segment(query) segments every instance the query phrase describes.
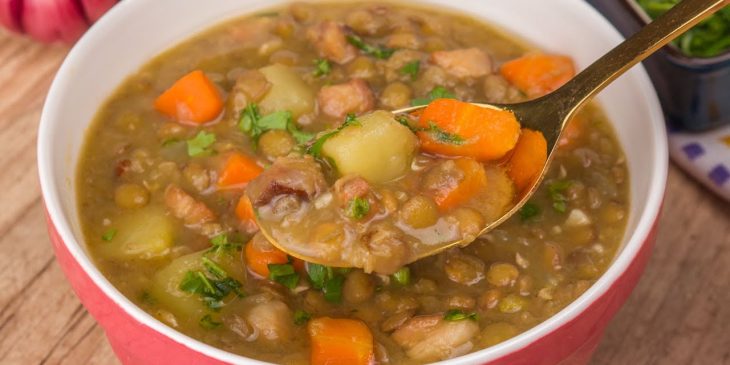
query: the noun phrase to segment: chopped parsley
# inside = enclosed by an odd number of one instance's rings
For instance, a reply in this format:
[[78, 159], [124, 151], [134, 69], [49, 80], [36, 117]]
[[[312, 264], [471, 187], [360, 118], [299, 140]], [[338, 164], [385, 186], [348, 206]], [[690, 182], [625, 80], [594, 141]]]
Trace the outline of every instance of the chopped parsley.
[[294, 322], [295, 324], [300, 326], [306, 324], [311, 318], [311, 314], [303, 310], [299, 309], [294, 312]]
[[404, 286], [409, 284], [411, 280], [411, 273], [409, 267], [405, 266], [396, 271], [393, 275], [392, 274], [393, 279], [399, 284]]
[[330, 267], [318, 264], [308, 263], [307, 266], [307, 272], [313, 287], [322, 291], [326, 300], [332, 302], [337, 303], [341, 302], [342, 291], [342, 287], [345, 278], [344, 275], [347, 271], [337, 270]]
[[439, 99], [455, 99], [456, 95], [447, 89], [442, 86], [435, 86], [429, 93], [426, 97], [413, 99], [411, 102], [411, 106], [418, 106], [427, 105], [434, 100]]
[[358, 36], [354, 35], [348, 35], [346, 38], [348, 42], [354, 46], [359, 49], [364, 53], [372, 56], [379, 59], [389, 59], [396, 50], [381, 46], [375, 46], [367, 44], [364, 40]]
[[299, 275], [296, 273], [292, 264], [268, 264], [269, 274], [268, 278], [273, 281], [278, 283], [290, 289], [294, 289], [298, 283], [299, 279]]
[[330, 62], [326, 59], [317, 59], [313, 62], [315, 66], [314, 76], [319, 77], [327, 76], [331, 71], [332, 67]]
[[271, 113], [265, 116], [261, 116], [259, 112], [258, 105], [254, 103], [249, 103], [241, 113], [239, 121], [239, 128], [253, 139], [254, 143], [257, 143], [262, 134], [270, 130], [283, 130], [288, 131], [299, 144], [305, 143], [312, 139], [314, 135], [300, 130], [293, 120], [292, 114], [288, 111], [279, 111]]
[[211, 155], [213, 151], [209, 148], [216, 142], [216, 138], [215, 134], [204, 131], [200, 131], [195, 137], [187, 141], [187, 152], [190, 157], [205, 156]]
[[370, 209], [370, 205], [367, 199], [359, 197], [356, 197], [349, 202], [346, 209], [346, 215], [351, 218], [358, 220], [363, 218], [368, 215]]
[[567, 209], [567, 198], [564, 193], [571, 185], [571, 181], [567, 180], [558, 180], [552, 182], [548, 184], [548, 193], [552, 201], [552, 205], [553, 209], [561, 213], [565, 213]]
[[[681, 50], [681, 52], [691, 57], [714, 57], [730, 49], [730, 7], [725, 7], [675, 39], [672, 43]], [[680, 1], [678, 0], [637, 0], [637, 2], [647, 13], [653, 20], [670, 9]]]
[[237, 242], [229, 242], [228, 238], [226, 234], [221, 234], [213, 237], [210, 241], [212, 246], [208, 252], [213, 252], [215, 253], [225, 251], [229, 251], [233, 249], [238, 250], [242, 249], [242, 244]]
[[345, 120], [342, 125], [333, 130], [326, 132], [318, 137], [311, 146], [307, 149], [307, 153], [308, 153], [317, 158], [321, 157], [321, 151], [325, 142], [339, 133], [343, 129], [349, 126], [359, 126], [360, 123], [355, 115], [350, 113], [346, 116]]
[[531, 202], [527, 202], [521, 207], [519, 211], [519, 215], [522, 221], [525, 221], [535, 217], [540, 214], [541, 211], [539, 206], [536, 204]]
[[201, 318], [199, 322], [200, 326], [204, 328], [209, 330], [219, 328], [222, 324], [223, 323], [215, 320], [214, 320], [211, 314], [206, 314]]
[[422, 131], [428, 133], [432, 136], [435, 141], [446, 144], [461, 145], [465, 143], [465, 139], [459, 135], [447, 132], [442, 129], [437, 125], [433, 122], [429, 122], [429, 127], [422, 129]]
[[108, 242], [109, 241], [113, 240], [113, 239], [116, 235], [118, 231], [117, 229], [113, 228], [108, 230], [102, 234], [101, 239]]
[[228, 276], [224, 269], [210, 259], [202, 256], [203, 265], [207, 273], [197, 270], [187, 271], [184, 276], [178, 287], [181, 290], [190, 293], [199, 295], [205, 304], [212, 310], [219, 310], [224, 304], [222, 300], [232, 293], [238, 296], [244, 296], [240, 289], [242, 284], [234, 279]]
[[471, 320], [476, 321], [478, 320], [478, 316], [475, 312], [467, 313], [461, 310], [455, 309], [451, 309], [444, 314], [444, 319], [448, 321], [458, 321], [467, 319]]
[[417, 79], [420, 69], [420, 60], [415, 60], [403, 66], [400, 70], [401, 74], [408, 75], [410, 75], [411, 79], [411, 80], [415, 81]]

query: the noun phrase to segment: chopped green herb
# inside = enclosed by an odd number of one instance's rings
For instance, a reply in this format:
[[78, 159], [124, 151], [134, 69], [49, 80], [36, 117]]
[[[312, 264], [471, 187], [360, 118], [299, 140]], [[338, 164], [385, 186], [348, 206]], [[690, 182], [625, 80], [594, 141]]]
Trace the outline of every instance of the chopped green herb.
[[346, 116], [345, 120], [342, 125], [335, 129], [324, 133], [325, 134], [320, 135], [308, 149], [307, 152], [313, 156], [319, 158], [321, 157], [321, 151], [326, 141], [331, 138], [338, 134], [341, 130], [349, 126], [357, 126], [361, 124], [355, 115], [350, 113]]
[[326, 281], [322, 289], [325, 299], [330, 302], [337, 303], [341, 302], [342, 292], [342, 288], [344, 281], [344, 276], [340, 275], [334, 275], [332, 278]]
[[204, 328], [209, 330], [219, 328], [222, 324], [222, 322], [215, 321], [213, 318], [210, 314], [207, 314], [201, 318], [199, 322], [200, 326]]
[[410, 75], [411, 79], [411, 80], [415, 81], [417, 79], [420, 69], [420, 60], [415, 60], [403, 66], [400, 70], [401, 73], [405, 75]]
[[292, 264], [268, 264], [269, 272], [269, 279], [273, 281], [281, 284], [286, 287], [290, 289], [294, 289], [298, 283], [299, 279], [299, 275], [296, 273]]
[[311, 318], [311, 314], [303, 310], [299, 309], [294, 312], [294, 323], [299, 326], [303, 325], [308, 322]]
[[429, 93], [427, 96], [428, 97], [412, 99], [411, 104], [413, 106], [419, 106], [426, 105], [435, 100], [444, 98], [449, 99], [455, 99], [456, 95], [447, 89], [442, 86], [435, 86]]
[[478, 316], [475, 312], [467, 313], [461, 310], [455, 309], [447, 311], [444, 315], [444, 319], [448, 321], [457, 321], [467, 319], [471, 320], [476, 321], [478, 320]]
[[372, 56], [379, 59], [389, 59], [396, 50], [381, 46], [373, 46], [368, 44], [358, 36], [354, 35], [349, 35], [346, 37], [348, 42], [354, 46], [359, 49], [364, 53]]
[[237, 250], [241, 250], [243, 244], [236, 242], [229, 242], [228, 238], [226, 234], [221, 234], [213, 237], [210, 241], [212, 246], [209, 250], [209, 252], [213, 252], [215, 253], [225, 251], [229, 251], [234, 249]]
[[538, 205], [534, 203], [530, 202], [527, 202], [520, 208], [519, 213], [520, 216], [522, 221], [525, 221], [530, 219], [539, 215], [541, 211]]
[[207, 272], [215, 278], [211, 278], [201, 271], [187, 271], [178, 288], [183, 291], [190, 293], [199, 295], [201, 299], [210, 309], [217, 310], [221, 308], [224, 304], [222, 300], [227, 296], [232, 293], [238, 296], [244, 296], [240, 289], [241, 283], [234, 279], [228, 276], [224, 269], [207, 257], [202, 257], [202, 263]]
[[212, 152], [209, 148], [215, 143], [216, 139], [215, 134], [206, 132], [201, 130], [195, 137], [187, 141], [187, 147], [188, 155], [192, 157], [202, 156], [206, 156], [211, 154]]
[[314, 76], [319, 77], [327, 76], [331, 71], [331, 63], [326, 59], [318, 59], [314, 60], [314, 62], [315, 67]]
[[103, 241], [111, 241], [116, 235], [118, 231], [114, 228], [112, 228], [103, 233], [101, 237]]
[[239, 128], [253, 139], [254, 143], [257, 143], [262, 134], [270, 130], [284, 130], [289, 132], [299, 144], [305, 143], [312, 139], [315, 135], [300, 130], [293, 120], [292, 115], [289, 111], [279, 111], [271, 113], [265, 116], [260, 115], [257, 104], [251, 102], [244, 109], [239, 120]]
[[154, 305], [158, 303], [155, 299], [147, 290], [141, 292], [140, 299], [142, 303], [149, 305]]
[[394, 280], [399, 284], [404, 286], [409, 284], [411, 279], [411, 275], [410, 268], [406, 266], [404, 266], [397, 271], [392, 275]]
[[332, 268], [323, 265], [312, 263], [307, 263], [307, 272], [309, 277], [312, 284], [315, 289], [322, 289], [326, 281], [334, 275]]
[[571, 181], [567, 180], [558, 180], [548, 184], [548, 193], [552, 201], [552, 207], [557, 211], [561, 213], [565, 213], [567, 209], [567, 198], [564, 193], [571, 185]]
[[350, 201], [347, 207], [346, 211], [346, 215], [351, 218], [358, 220], [364, 218], [369, 213], [370, 209], [370, 205], [367, 199], [358, 197], [356, 197]]
[[[692, 57], [714, 57], [730, 49], [730, 7], [725, 7], [675, 39], [672, 43], [680, 49], [682, 53]], [[647, 13], [653, 20], [675, 6], [681, 0], [637, 0], [637, 2]]]
[[438, 142], [446, 144], [461, 145], [465, 143], [465, 139], [459, 135], [450, 133], [443, 130], [439, 126], [432, 122], [430, 122], [428, 128], [422, 129], [423, 131], [428, 133]]

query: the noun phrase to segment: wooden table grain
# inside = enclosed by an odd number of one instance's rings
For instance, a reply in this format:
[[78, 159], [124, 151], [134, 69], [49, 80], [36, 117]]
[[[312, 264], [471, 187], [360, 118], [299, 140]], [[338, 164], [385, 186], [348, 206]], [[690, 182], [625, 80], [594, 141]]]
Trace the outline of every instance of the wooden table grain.
[[[73, 293], [55, 260], [46, 232], [36, 169], [36, 136], [41, 107], [53, 76], [67, 52], [66, 47], [43, 45], [0, 31], [0, 220], [0, 364], [117, 364], [103, 331], [87, 313]], [[657, 245], [646, 272], [625, 306], [614, 319], [592, 361], [594, 365], [622, 364], [730, 364], [730, 205], [705, 190], [672, 165], [670, 169], [667, 197], [660, 223]]]

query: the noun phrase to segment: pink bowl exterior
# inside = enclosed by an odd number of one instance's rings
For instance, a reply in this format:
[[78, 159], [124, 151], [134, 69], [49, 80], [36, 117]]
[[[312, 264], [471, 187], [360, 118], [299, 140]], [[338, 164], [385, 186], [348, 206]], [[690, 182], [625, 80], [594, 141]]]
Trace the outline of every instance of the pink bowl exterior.
[[[47, 224], [50, 238], [58, 261], [63, 271], [68, 278], [76, 294], [90, 313], [102, 326], [115, 353], [124, 364], [147, 365], [168, 363], [177, 364], [221, 364], [221, 362], [193, 350], [183, 344], [176, 342], [134, 319], [106, 295], [92, 280], [73, 257], [58, 233], [52, 220], [47, 215]], [[581, 365], [587, 364], [601, 339], [607, 324], [626, 300], [638, 281], [648, 261], [655, 240], [656, 218], [652, 229], [628, 267], [602, 296], [596, 297], [590, 305], [576, 317], [525, 347], [519, 350], [485, 364], [494, 365]]]

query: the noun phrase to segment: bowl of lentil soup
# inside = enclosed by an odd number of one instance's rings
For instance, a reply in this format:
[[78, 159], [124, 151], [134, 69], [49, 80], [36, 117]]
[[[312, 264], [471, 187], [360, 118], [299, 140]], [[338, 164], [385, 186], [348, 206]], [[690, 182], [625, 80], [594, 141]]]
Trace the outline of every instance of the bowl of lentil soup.
[[[420, 150], [424, 137], [461, 146], [456, 134], [428, 125], [415, 133], [381, 111], [450, 97], [470, 101], [518, 101], [549, 90], [556, 85], [524, 82], [537, 59], [580, 69], [620, 41], [618, 33], [584, 2], [561, 0], [546, 4], [525, 0], [495, 3], [426, 1], [411, 4], [313, 3], [219, 1], [214, 3], [127, 0], [112, 10], [75, 46], [56, 77], [45, 105], [39, 135], [39, 168], [51, 239], [59, 261], [81, 301], [105, 329], [110, 343], [123, 363], [395, 363], [416, 364], [443, 360], [448, 364], [586, 363], [606, 325], [633, 288], [648, 258], [666, 179], [665, 132], [656, 97], [642, 68], [633, 70], [605, 90], [566, 137], [562, 151], [529, 209], [469, 246], [403, 266], [345, 269], [299, 262], [277, 252], [254, 231], [242, 191], [247, 182], [281, 171], [275, 191], [260, 189], [261, 197], [299, 196], [299, 200], [283, 199], [274, 210], [308, 201], [334, 200], [338, 225], [372, 228], [394, 206], [393, 221], [366, 237], [392, 240], [404, 234], [416, 237], [439, 223], [463, 233], [470, 224], [488, 216], [481, 203], [444, 207], [423, 183], [444, 180], [440, 171], [478, 171], [514, 191], [519, 179], [500, 166], [473, 158], [449, 158]], [[337, 148], [349, 143], [348, 151], [366, 150], [389, 164], [373, 166], [368, 157], [356, 162]], [[205, 103], [180, 106], [191, 82]], [[342, 199], [337, 194], [364, 186], [373, 193]], [[327, 237], [333, 228], [323, 224], [312, 230]], [[383, 133], [359, 134], [353, 124]], [[322, 198], [331, 187], [334, 198]], [[319, 143], [322, 154], [310, 153]]]

